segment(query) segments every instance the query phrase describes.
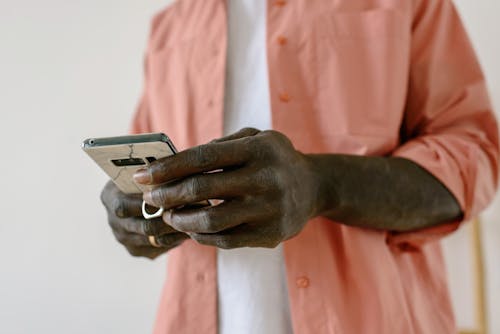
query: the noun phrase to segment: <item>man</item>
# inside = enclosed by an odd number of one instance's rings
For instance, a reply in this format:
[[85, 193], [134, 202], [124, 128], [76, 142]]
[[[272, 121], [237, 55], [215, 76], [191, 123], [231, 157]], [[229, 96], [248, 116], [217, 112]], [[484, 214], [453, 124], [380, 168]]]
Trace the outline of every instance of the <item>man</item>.
[[[109, 182], [102, 195], [115, 236], [133, 255], [154, 258], [170, 250], [168, 276], [158, 312], [156, 333], [456, 333], [449, 297], [439, 239], [485, 207], [496, 190], [498, 161], [497, 126], [486, 94], [485, 81], [458, 16], [450, 0], [226, 0], [179, 0], [154, 18], [146, 62], [145, 93], [133, 124], [133, 132], [166, 132], [183, 152], [157, 162], [135, 174], [136, 182], [154, 186], [143, 198], [151, 205], [168, 209], [161, 220], [146, 221], [141, 216], [141, 198], [123, 195]], [[221, 200], [219, 205], [200, 208], [179, 207], [207, 199]]]

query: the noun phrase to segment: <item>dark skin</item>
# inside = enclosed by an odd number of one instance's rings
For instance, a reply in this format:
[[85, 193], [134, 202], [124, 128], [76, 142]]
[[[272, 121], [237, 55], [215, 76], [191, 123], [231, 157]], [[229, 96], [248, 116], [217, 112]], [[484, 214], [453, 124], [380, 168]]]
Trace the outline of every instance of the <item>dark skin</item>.
[[[181, 244], [184, 240], [190, 238], [186, 234], [178, 232], [168, 225], [163, 222], [161, 218], [150, 220], [143, 219], [141, 208], [142, 200], [142, 195], [126, 195], [119, 190], [112, 181], [108, 181], [101, 194], [101, 199], [106, 209], [108, 216], [108, 222], [116, 239], [123, 245], [132, 256], [146, 257], [152, 259]], [[156, 240], [162, 247], [158, 248], [151, 245], [147, 236], [156, 236]]]
[[[332, 154], [313, 155], [300, 153], [283, 134], [275, 131], [260, 131], [253, 129], [244, 129], [234, 134], [157, 161], [134, 176], [136, 182], [153, 186], [153, 190], [144, 194], [144, 200], [150, 205], [167, 209], [162, 220], [148, 222], [141, 218], [141, 198], [123, 195], [110, 183], [104, 189], [102, 199], [108, 209], [109, 222], [117, 238], [133, 255], [154, 258], [190, 238], [200, 243], [226, 249], [242, 247], [274, 247], [298, 234], [311, 218], [322, 216], [344, 224], [365, 228], [396, 231], [410, 231], [432, 226], [460, 218], [461, 210], [454, 196], [434, 177], [416, 164], [406, 159], [389, 157], [367, 157]], [[177, 209], [187, 204], [210, 199], [224, 200], [217, 206]], [[147, 235], [155, 235], [162, 247], [157, 249], [149, 244]]]

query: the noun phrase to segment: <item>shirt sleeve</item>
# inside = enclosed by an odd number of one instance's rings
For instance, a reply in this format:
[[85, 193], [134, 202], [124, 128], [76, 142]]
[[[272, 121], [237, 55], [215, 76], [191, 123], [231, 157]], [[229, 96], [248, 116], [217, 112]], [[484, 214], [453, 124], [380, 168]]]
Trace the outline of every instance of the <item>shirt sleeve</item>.
[[460, 220], [417, 231], [405, 233], [389, 233], [388, 243], [411, 249], [431, 240], [435, 240], [457, 229], [460, 223], [474, 217], [489, 204], [496, 190], [497, 185], [498, 155], [498, 136], [497, 123], [489, 99], [484, 78], [473, 49], [457, 12], [451, 0], [415, 0], [416, 4], [412, 32], [411, 63], [406, 111], [401, 131], [403, 144], [393, 152], [393, 156], [406, 158], [421, 166], [437, 178], [454, 195], [461, 207], [463, 216]]
[[152, 132], [154, 128], [151, 119], [151, 115], [149, 93], [149, 73], [148, 56], [154, 43], [155, 38], [158, 38], [156, 33], [161, 22], [167, 21], [168, 16], [172, 7], [173, 6], [168, 6], [159, 12], [152, 18], [150, 28], [148, 44], [145, 56], [144, 57], [144, 77], [143, 92], [131, 122], [129, 130], [131, 134], [147, 133]]

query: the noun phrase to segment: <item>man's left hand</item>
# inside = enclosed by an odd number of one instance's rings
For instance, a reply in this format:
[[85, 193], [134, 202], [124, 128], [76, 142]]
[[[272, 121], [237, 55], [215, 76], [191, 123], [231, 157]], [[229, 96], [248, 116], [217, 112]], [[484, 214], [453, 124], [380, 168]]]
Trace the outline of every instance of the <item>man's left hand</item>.
[[[234, 134], [187, 150], [155, 162], [135, 175], [136, 182], [155, 186], [153, 190], [144, 194], [145, 201], [152, 206], [165, 208], [163, 220], [177, 230], [188, 234], [199, 243], [227, 249], [242, 247], [266, 247], [271, 248], [299, 233], [307, 222], [315, 213], [315, 204], [316, 188], [307, 157], [295, 149], [288, 138], [276, 131], [260, 131], [253, 129], [244, 129]], [[222, 200], [219, 205], [198, 208], [180, 207], [205, 200]]]

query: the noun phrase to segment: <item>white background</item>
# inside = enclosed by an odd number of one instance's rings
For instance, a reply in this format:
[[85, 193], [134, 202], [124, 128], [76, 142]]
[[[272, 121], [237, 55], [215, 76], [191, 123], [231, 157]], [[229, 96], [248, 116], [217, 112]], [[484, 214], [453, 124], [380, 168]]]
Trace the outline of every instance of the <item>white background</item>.
[[[0, 333], [150, 333], [165, 272], [164, 258], [154, 262], [132, 258], [114, 240], [105, 220], [105, 215], [99, 200], [100, 189], [107, 179], [80, 150], [80, 143], [85, 137], [123, 134], [126, 130], [142, 86], [142, 56], [152, 13], [169, 2], [157, 0], [140, 1], [96, 0], [0, 0], [0, 140], [1, 144], [0, 187]], [[487, 75], [495, 105], [500, 108], [500, 2], [496, 0], [457, 0]], [[472, 324], [468, 268], [467, 237], [465, 229], [446, 241], [446, 254], [449, 259], [453, 293], [460, 325]], [[500, 311], [500, 225], [496, 217], [500, 214], [500, 199], [485, 215], [483, 226], [487, 256], [491, 328], [493, 333], [500, 333], [500, 318], [492, 316]]]

